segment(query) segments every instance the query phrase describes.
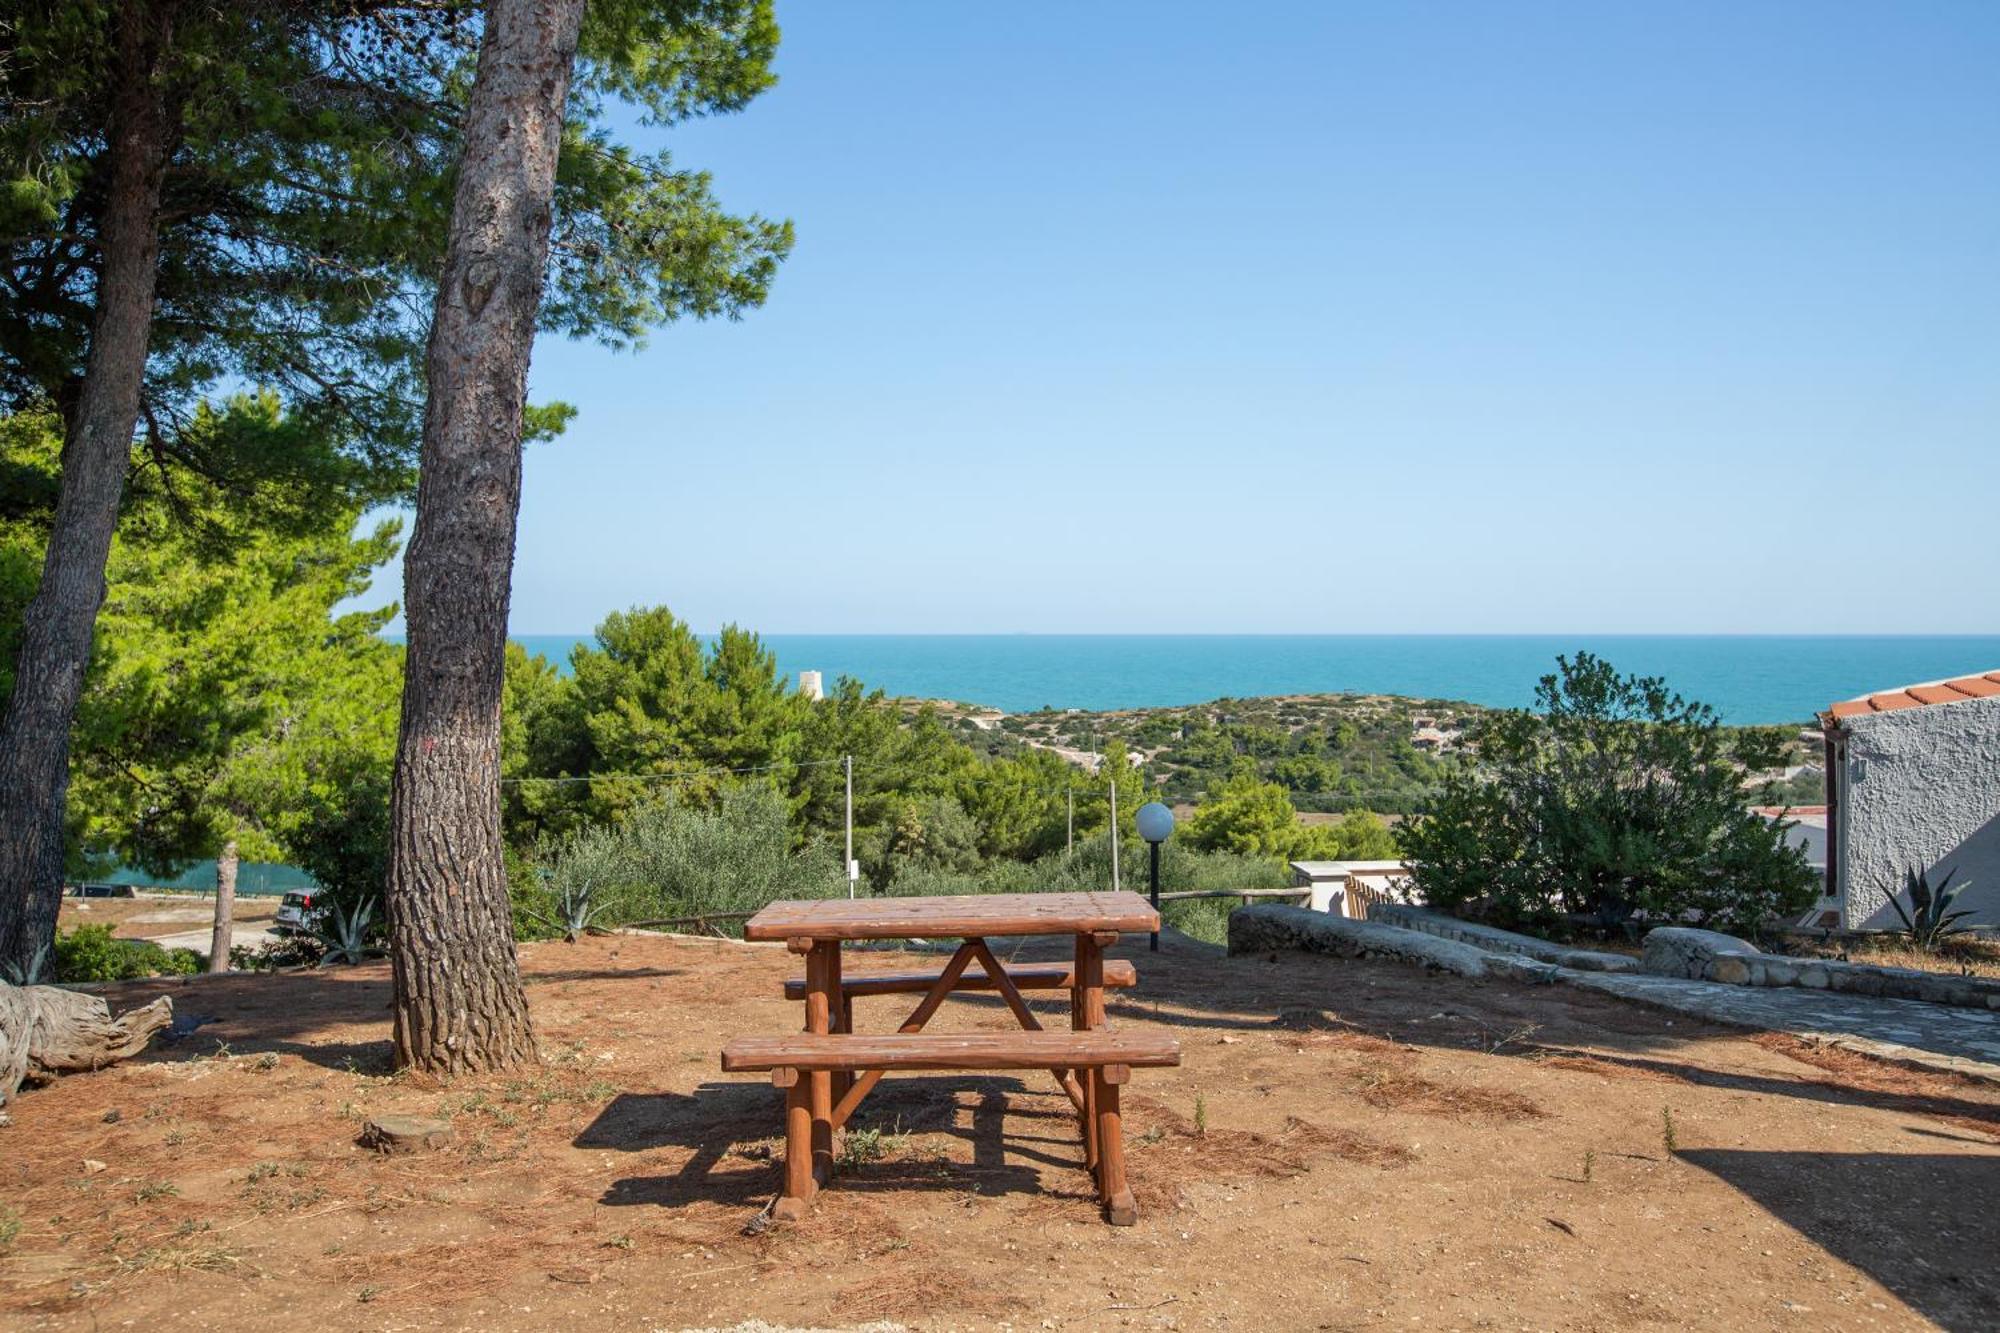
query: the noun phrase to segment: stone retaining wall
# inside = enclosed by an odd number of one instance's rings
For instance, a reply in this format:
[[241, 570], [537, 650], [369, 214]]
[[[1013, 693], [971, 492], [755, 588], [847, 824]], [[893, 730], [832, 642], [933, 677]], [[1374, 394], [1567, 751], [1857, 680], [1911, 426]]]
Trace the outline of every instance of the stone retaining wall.
[[1356, 920], [1282, 904], [1258, 904], [1231, 911], [1228, 926], [1228, 951], [1233, 955], [1291, 949], [1354, 958], [1380, 958], [1415, 964], [1472, 978], [1499, 976], [1528, 981], [1551, 981], [1558, 970], [1555, 965], [1512, 954], [1487, 952], [1469, 944], [1384, 923]]
[[1630, 956], [1572, 948], [1553, 942], [1492, 927], [1469, 922], [1418, 907], [1399, 904], [1380, 903], [1371, 907], [1368, 921], [1419, 931], [1470, 945], [1484, 950], [1519, 955], [1559, 966], [1588, 971], [1618, 972], [1638, 970], [1639, 960]]
[[2000, 1010], [2000, 979], [1961, 976], [1847, 962], [1766, 954], [1745, 941], [1721, 933], [1680, 927], [1662, 927], [1649, 932], [1644, 942], [1644, 970], [1658, 975], [1761, 988], [1794, 986], [1874, 997], [1916, 1000], [1954, 1006]]

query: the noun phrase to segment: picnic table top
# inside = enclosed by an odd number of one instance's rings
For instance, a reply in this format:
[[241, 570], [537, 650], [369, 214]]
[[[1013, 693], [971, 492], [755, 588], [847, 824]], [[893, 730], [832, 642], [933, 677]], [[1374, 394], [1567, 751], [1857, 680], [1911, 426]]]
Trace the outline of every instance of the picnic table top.
[[1130, 891], [1111, 892], [1043, 893], [773, 901], [751, 918], [744, 927], [745, 940], [766, 941], [793, 939], [844, 940], [1068, 934], [1093, 931], [1150, 932], [1159, 929], [1159, 915], [1142, 896]]

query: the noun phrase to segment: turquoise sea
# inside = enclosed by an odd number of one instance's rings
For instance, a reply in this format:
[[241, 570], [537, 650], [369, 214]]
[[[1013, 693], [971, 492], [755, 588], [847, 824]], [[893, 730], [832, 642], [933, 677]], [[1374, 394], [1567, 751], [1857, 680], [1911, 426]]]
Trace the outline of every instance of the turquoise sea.
[[[1680, 693], [1711, 704], [1732, 724], [1803, 722], [1835, 701], [1912, 683], [2000, 669], [2000, 635], [1939, 637], [1536, 635], [1509, 636], [1125, 635], [776, 635], [763, 636], [786, 674], [819, 669], [829, 685], [843, 674], [896, 695], [960, 700], [1018, 713], [1050, 706], [1090, 710], [1190, 704], [1218, 698], [1349, 691], [1389, 693], [1498, 706], [1526, 706], [1540, 676], [1552, 670], [1556, 656], [1587, 648], [1625, 671], [1661, 675]], [[521, 635], [518, 641], [566, 669], [569, 651], [589, 635]]]

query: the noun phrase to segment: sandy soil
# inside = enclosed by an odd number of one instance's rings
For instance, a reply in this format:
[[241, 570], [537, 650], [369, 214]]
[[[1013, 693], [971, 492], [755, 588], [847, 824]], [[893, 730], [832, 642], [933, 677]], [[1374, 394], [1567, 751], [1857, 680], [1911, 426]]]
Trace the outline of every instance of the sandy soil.
[[[211, 927], [214, 916], [214, 900], [184, 895], [165, 895], [157, 897], [128, 899], [63, 899], [57, 926], [65, 932], [83, 924], [110, 924], [118, 938], [156, 939]], [[277, 896], [238, 897], [234, 902], [232, 920], [238, 930], [254, 930], [270, 926], [281, 902]]]
[[[804, 1224], [744, 1234], [773, 1190], [779, 1097], [766, 1083], [717, 1074], [717, 1049], [731, 1034], [796, 1029], [800, 1010], [777, 995], [795, 960], [778, 948], [624, 936], [523, 948], [546, 1067], [440, 1087], [387, 1073], [389, 981], [383, 967], [119, 986], [116, 1005], [164, 992], [204, 1026], [143, 1060], [25, 1093], [0, 1140], [1, 1321], [20, 1328], [209, 1327], [300, 1329], [704, 1327], [753, 1318], [830, 1326], [889, 1318], [922, 1327], [1607, 1328], [1991, 1328], [2000, 1325], [1992, 1204], [2000, 1185], [2000, 1088], [1678, 1021], [1586, 992], [1462, 981], [1387, 965], [1301, 957], [1231, 959], [1178, 938], [1158, 957], [1133, 948], [1143, 984], [1114, 1005], [1115, 1023], [1169, 1026], [1185, 1047], [1181, 1069], [1137, 1072], [1127, 1116], [1140, 1225], [1118, 1230], [1099, 1222], [1066, 1103], [1045, 1076], [892, 1079], [866, 1105], [841, 1174]], [[456, 1144], [422, 1156], [374, 1157], [353, 1143], [367, 1116], [394, 1111], [451, 1117]], [[1005, 1026], [996, 1000], [947, 1005], [940, 1026]], [[901, 1000], [863, 1001], [862, 1023], [893, 1026]]]

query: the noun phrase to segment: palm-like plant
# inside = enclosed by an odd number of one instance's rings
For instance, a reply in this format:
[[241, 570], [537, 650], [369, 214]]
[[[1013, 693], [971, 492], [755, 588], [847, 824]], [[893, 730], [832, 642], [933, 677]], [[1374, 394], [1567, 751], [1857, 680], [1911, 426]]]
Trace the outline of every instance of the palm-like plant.
[[[554, 890], [553, 912], [532, 911], [531, 915], [553, 929], [561, 932], [567, 942], [574, 942], [583, 934], [597, 928], [597, 922], [610, 905], [595, 901], [596, 880], [584, 876]], [[551, 878], [544, 870], [544, 883], [548, 883]]]
[[369, 942], [368, 936], [376, 901], [368, 898], [345, 909], [337, 902], [333, 903], [313, 929], [314, 936], [324, 951], [317, 964], [322, 967], [333, 962], [357, 964], [382, 953]]
[[49, 952], [49, 945], [45, 943], [37, 947], [24, 966], [9, 960], [0, 964], [0, 978], [20, 988], [38, 984], [44, 978]]
[[1914, 946], [1925, 952], [1933, 952], [1950, 937], [1968, 930], [1961, 920], [1975, 914], [1971, 909], [1952, 910], [1954, 901], [1971, 881], [1953, 884], [1958, 868], [1952, 868], [1934, 889], [1928, 881], [1928, 873], [1911, 870], [1904, 872], [1905, 888], [1910, 900], [1910, 909], [1906, 911], [1895, 892], [1888, 893], [1888, 901], [1903, 923], [1906, 933]]

